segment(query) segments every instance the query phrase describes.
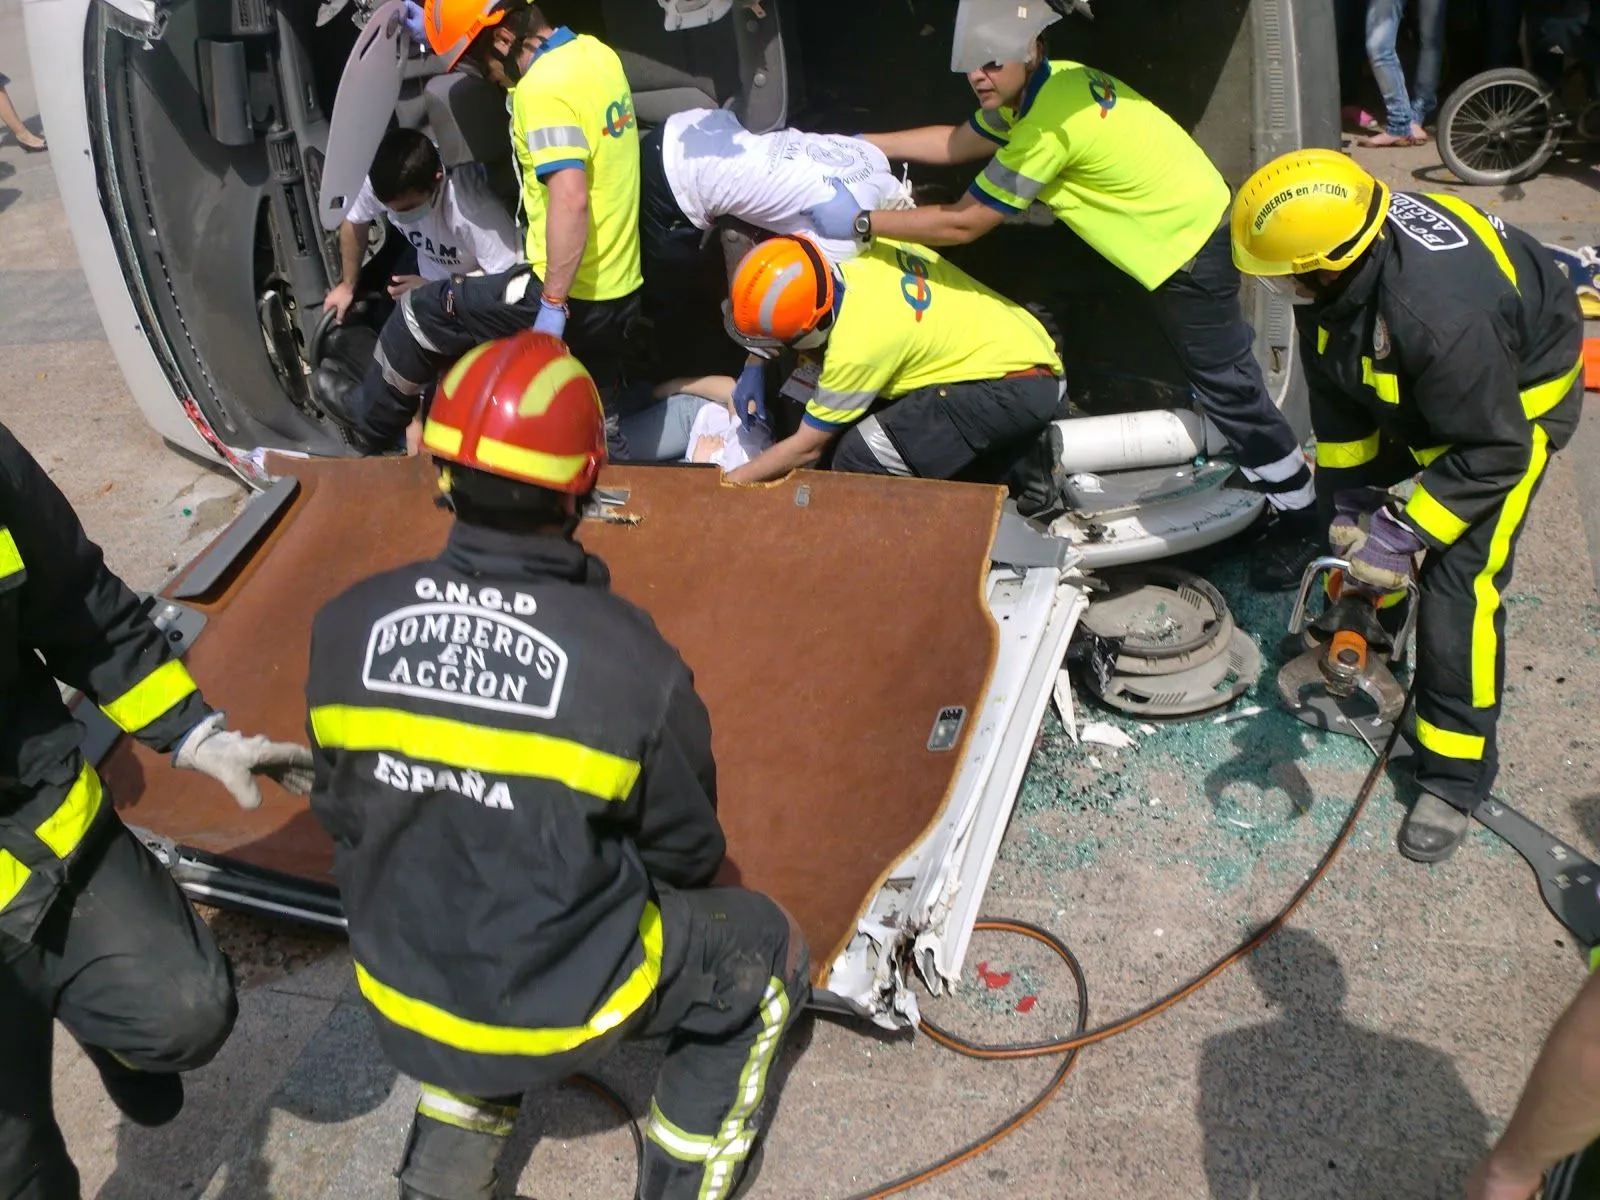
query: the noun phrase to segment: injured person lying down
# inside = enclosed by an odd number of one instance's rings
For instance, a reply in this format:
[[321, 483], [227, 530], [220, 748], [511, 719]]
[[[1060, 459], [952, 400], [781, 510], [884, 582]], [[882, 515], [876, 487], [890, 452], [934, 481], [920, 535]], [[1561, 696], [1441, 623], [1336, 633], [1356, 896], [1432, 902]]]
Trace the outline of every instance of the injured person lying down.
[[728, 471], [741, 466], [770, 447], [773, 439], [765, 424], [741, 421], [732, 407], [736, 380], [729, 375], [672, 379], [656, 386], [644, 385], [625, 391], [618, 407], [624, 414], [619, 425], [628, 449], [627, 461], [646, 463], [709, 463]]

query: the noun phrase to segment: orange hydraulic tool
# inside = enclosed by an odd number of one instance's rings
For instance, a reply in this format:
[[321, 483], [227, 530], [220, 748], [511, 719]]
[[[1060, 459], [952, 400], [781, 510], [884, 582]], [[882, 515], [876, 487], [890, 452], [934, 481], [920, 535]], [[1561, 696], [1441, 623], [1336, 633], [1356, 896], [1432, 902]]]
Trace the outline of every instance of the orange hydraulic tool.
[[[1369, 735], [1393, 723], [1404, 706], [1405, 693], [1390, 667], [1402, 660], [1415, 626], [1418, 593], [1415, 581], [1410, 579], [1398, 602], [1404, 605], [1398, 633], [1391, 635], [1379, 618], [1379, 607], [1387, 607], [1385, 594], [1357, 583], [1348, 575], [1349, 561], [1331, 556], [1317, 559], [1305, 571], [1290, 624], [1287, 652], [1294, 655], [1278, 673], [1279, 694], [1298, 718], [1317, 727], [1353, 735]], [[1328, 604], [1316, 619], [1308, 619], [1308, 603], [1316, 582], [1324, 577]], [[1342, 704], [1360, 691], [1377, 707], [1375, 716], [1360, 716]]]

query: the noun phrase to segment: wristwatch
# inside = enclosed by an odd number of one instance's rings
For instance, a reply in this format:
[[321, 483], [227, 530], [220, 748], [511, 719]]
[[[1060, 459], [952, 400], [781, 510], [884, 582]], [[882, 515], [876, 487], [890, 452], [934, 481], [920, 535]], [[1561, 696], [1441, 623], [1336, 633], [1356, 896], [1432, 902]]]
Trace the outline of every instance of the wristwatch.
[[871, 210], [862, 210], [856, 214], [853, 223], [853, 232], [856, 241], [864, 246], [871, 242], [872, 236]]

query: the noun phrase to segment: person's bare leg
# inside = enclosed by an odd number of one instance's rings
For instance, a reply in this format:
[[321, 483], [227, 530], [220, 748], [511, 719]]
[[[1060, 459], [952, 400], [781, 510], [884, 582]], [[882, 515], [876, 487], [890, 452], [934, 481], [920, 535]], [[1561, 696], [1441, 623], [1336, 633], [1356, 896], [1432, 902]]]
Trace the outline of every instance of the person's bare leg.
[[25, 125], [16, 110], [5, 88], [0, 86], [0, 122], [5, 125], [20, 144], [29, 149], [40, 149], [46, 145], [45, 139], [33, 133]]

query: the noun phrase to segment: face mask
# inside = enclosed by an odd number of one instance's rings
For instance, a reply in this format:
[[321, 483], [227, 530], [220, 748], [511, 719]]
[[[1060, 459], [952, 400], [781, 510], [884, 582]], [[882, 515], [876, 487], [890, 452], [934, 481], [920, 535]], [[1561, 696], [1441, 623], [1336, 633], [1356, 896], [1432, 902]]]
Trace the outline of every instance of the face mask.
[[428, 200], [418, 207], [405, 212], [395, 212], [391, 210], [389, 214], [392, 220], [399, 224], [408, 226], [417, 224], [427, 217], [433, 210], [437, 199], [437, 190]]

